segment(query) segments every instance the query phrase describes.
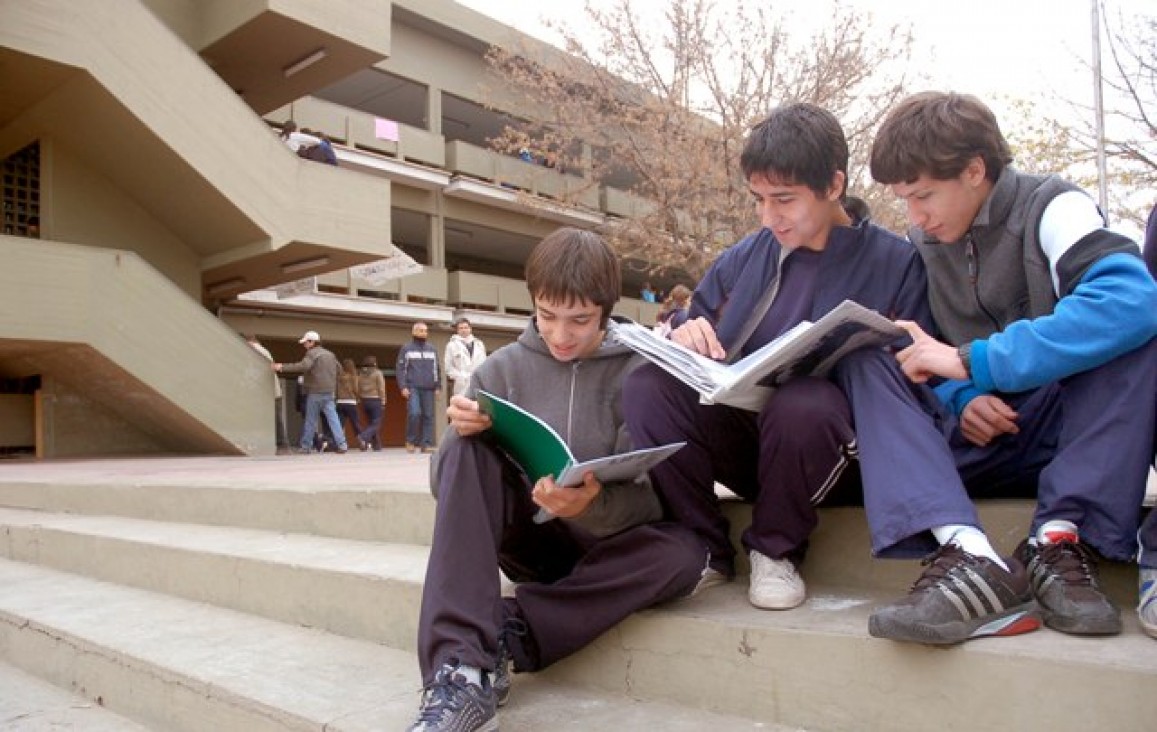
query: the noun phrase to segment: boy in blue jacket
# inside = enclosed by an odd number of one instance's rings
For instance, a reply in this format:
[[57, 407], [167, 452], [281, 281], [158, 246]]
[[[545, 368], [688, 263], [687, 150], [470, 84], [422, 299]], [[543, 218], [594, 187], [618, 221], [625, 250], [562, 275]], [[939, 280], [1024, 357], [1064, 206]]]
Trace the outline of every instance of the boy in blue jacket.
[[[974, 96], [926, 91], [901, 102], [887, 117], [872, 146], [871, 173], [906, 203], [912, 238], [927, 267], [930, 303], [941, 341], [914, 323], [904, 323], [915, 343], [896, 355], [904, 375], [917, 385], [935, 379], [937, 400], [895, 378], [895, 365], [861, 358], [843, 374], [859, 430], [866, 501], [890, 522], [872, 535], [876, 552], [898, 554], [921, 544], [941, 547], [925, 561], [928, 567], [907, 597], [878, 609], [870, 618], [869, 632], [877, 637], [934, 644], [953, 643], [984, 635], [1009, 635], [1034, 629], [1037, 604], [1048, 627], [1083, 636], [1120, 632], [1120, 612], [1098, 587], [1095, 554], [1125, 562], [1136, 556], [1138, 519], [1154, 442], [1154, 398], [1157, 382], [1157, 288], [1132, 241], [1107, 230], [1093, 200], [1058, 176], [1032, 176], [1012, 169], [1010, 150], [991, 111]], [[1028, 535], [1011, 558], [999, 556], [982, 530], [968, 492], [1006, 496], [1009, 483], [1035, 483], [1037, 504]], [[879, 474], [869, 486], [870, 465], [888, 466], [890, 484]]]

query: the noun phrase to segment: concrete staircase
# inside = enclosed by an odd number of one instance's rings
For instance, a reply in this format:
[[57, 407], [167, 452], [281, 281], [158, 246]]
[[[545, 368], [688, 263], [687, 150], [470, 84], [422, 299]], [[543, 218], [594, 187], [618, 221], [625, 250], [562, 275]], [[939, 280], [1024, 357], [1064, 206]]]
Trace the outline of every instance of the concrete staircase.
[[[427, 459], [397, 451], [379, 453], [272, 458], [200, 458], [58, 463], [10, 463], [0, 466], [0, 713], [0, 729], [305, 730], [402, 730], [415, 714], [420, 684], [412, 648], [434, 506], [424, 486]], [[1127, 616], [1124, 635], [1105, 639], [1072, 638], [1047, 630], [1011, 639], [975, 641], [947, 651], [880, 641], [866, 636], [867, 617], [873, 605], [902, 593], [919, 572], [917, 563], [871, 561], [862, 514], [858, 509], [826, 509], [805, 570], [811, 594], [805, 607], [786, 613], [757, 612], [747, 604], [744, 578], [691, 599], [637, 614], [574, 657], [540, 674], [516, 676], [512, 702], [501, 714], [503, 730], [590, 730], [611, 726], [627, 730], [1023, 730], [1152, 730], [1157, 716], [1157, 644], [1140, 633], [1133, 614], [1135, 568], [1109, 565], [1103, 573]], [[1029, 508], [1023, 501], [984, 505], [985, 523], [1005, 550], [1019, 538]], [[731, 505], [732, 523], [743, 524], [747, 510]]]

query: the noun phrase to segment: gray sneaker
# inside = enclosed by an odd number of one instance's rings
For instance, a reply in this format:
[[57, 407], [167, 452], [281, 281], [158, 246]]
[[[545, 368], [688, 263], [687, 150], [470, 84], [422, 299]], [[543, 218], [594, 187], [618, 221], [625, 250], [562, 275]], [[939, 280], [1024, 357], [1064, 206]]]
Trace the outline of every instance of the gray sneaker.
[[408, 728], [408, 732], [498, 732], [498, 727], [496, 695], [484, 672], [481, 687], [470, 682], [460, 673], [458, 664], [445, 664], [438, 670], [434, 682], [424, 690], [417, 721]]
[[1054, 630], [1077, 635], [1110, 635], [1120, 633], [1122, 626], [1119, 609], [1100, 588], [1095, 558], [1092, 550], [1074, 536], [1034, 547], [1025, 539], [1017, 549], [1016, 556], [1027, 567], [1035, 597], [1041, 608], [1045, 624]]
[[1007, 558], [1010, 572], [987, 558], [970, 555], [953, 544], [946, 544], [922, 562], [927, 567], [907, 597], [877, 609], [869, 618], [869, 633], [873, 637], [935, 645], [955, 644], [974, 638], [989, 636], [1005, 637], [1032, 631], [1040, 627], [1040, 618], [1025, 569], [1016, 559]]

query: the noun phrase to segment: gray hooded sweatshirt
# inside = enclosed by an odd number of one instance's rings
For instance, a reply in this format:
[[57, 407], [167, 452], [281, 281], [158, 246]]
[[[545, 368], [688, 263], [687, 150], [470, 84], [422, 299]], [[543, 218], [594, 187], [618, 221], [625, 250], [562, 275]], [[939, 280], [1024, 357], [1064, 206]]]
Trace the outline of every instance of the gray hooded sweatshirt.
[[[466, 397], [471, 398], [481, 389], [513, 402], [544, 420], [562, 436], [577, 460], [581, 461], [629, 451], [631, 446], [622, 412], [620, 388], [627, 373], [643, 361], [630, 349], [607, 339], [591, 357], [570, 362], [556, 361], [545, 345], [532, 318], [516, 342], [495, 351], [474, 373]], [[648, 481], [608, 483], [583, 515], [572, 519], [560, 519], [576, 525], [597, 536], [608, 536], [636, 525], [658, 521], [662, 517], [660, 504]], [[456, 440], [463, 439], [451, 428], [431, 464], [431, 489], [437, 495], [437, 472], [442, 454]]]

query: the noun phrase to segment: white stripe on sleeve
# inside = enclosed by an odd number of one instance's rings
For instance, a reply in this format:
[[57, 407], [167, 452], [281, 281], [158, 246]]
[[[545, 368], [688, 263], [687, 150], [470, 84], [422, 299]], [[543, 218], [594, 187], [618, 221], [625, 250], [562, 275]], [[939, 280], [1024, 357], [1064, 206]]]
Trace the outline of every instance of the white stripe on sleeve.
[[1081, 191], [1068, 191], [1055, 197], [1047, 206], [1042, 216], [1040, 224], [1040, 240], [1041, 246], [1050, 264], [1050, 272], [1055, 293], [1060, 297], [1057, 265], [1062, 256], [1078, 241], [1093, 231], [1103, 228], [1104, 221], [1093, 199]]

